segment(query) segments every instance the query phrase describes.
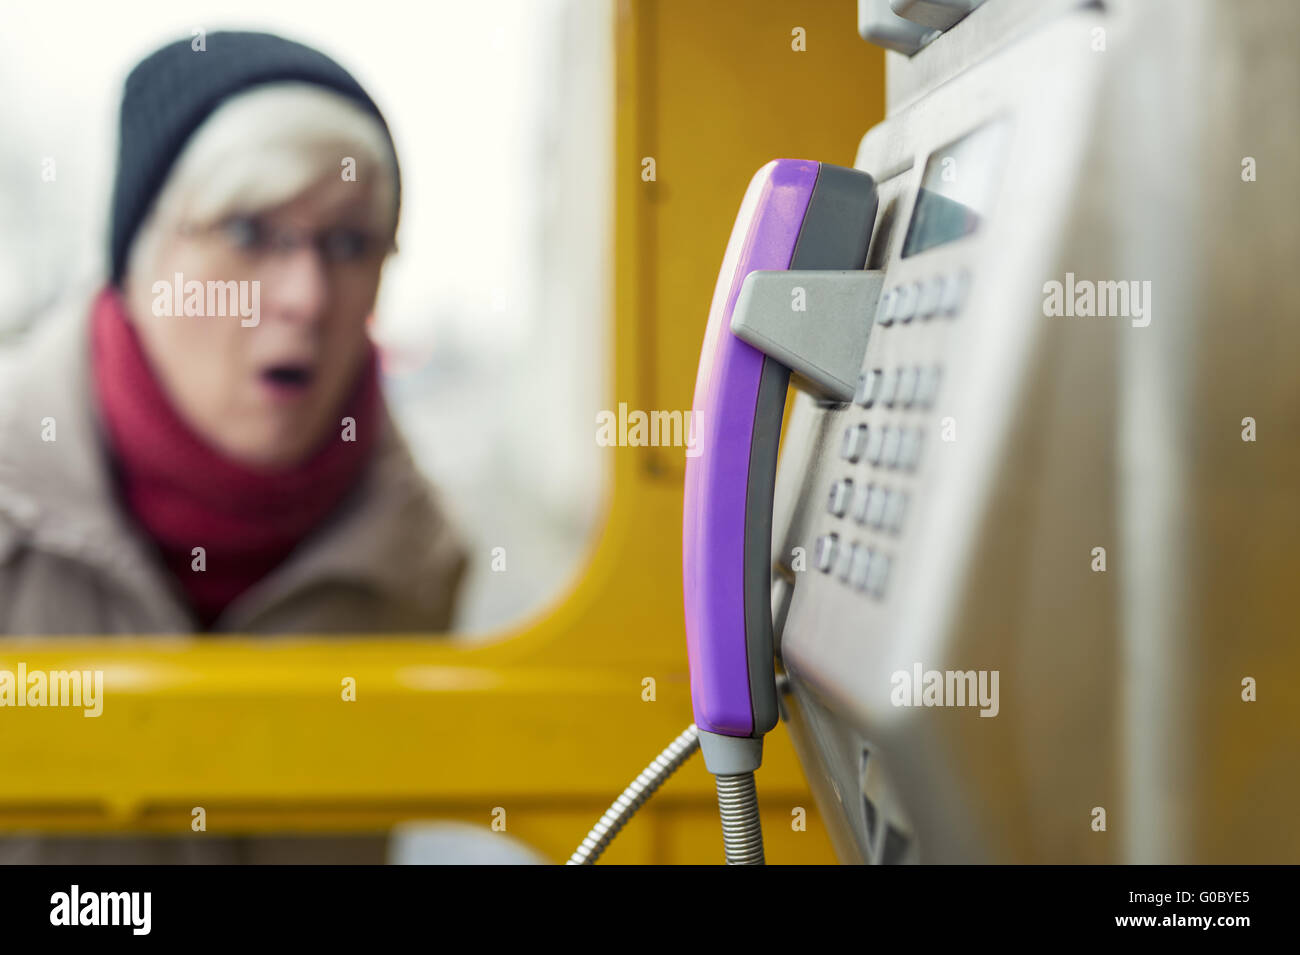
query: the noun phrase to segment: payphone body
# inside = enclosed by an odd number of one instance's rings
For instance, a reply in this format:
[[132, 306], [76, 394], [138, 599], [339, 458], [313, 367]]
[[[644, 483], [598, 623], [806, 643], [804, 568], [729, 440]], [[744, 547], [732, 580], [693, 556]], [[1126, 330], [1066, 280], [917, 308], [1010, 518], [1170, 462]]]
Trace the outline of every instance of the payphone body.
[[[1297, 196], [1292, 171], [1300, 150], [1300, 73], [1286, 48], [1300, 32], [1300, 18], [1290, 5], [988, 1], [910, 56], [887, 52], [889, 115], [862, 138], [854, 165], [876, 179], [880, 206], [865, 269], [885, 272], [857, 396], [845, 405], [796, 396], [781, 449], [773, 529], [773, 611], [785, 715], [842, 861], [859, 862], [1252, 862], [1300, 860], [1293, 801], [1300, 788], [1300, 722], [1290, 681], [1297, 670], [1300, 423]], [[1246, 179], [1247, 157], [1272, 168], [1271, 181]], [[1267, 706], [1247, 688], [1268, 681], [1275, 695]]]

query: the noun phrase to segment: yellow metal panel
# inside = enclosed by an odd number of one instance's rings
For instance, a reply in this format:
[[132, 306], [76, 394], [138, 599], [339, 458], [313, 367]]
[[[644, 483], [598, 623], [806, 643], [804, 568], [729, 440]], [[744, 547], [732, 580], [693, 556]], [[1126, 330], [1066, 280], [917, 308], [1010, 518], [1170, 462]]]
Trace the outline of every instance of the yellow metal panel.
[[[806, 158], [852, 166], [860, 136], [884, 116], [884, 52], [860, 40], [856, 27], [856, 4], [849, 2], [787, 2], [783, 0], [728, 0], [706, 3], [662, 0], [634, 6], [641, 95], [634, 119], [635, 156], [655, 158], [657, 181], [641, 183], [638, 166], [620, 165], [620, 183], [632, 182], [640, 223], [639, 288], [636, 323], [645, 377], [639, 408], [673, 409], [690, 407], [703, 324], [731, 226], [748, 181], [760, 167], [773, 158]], [[665, 454], [655, 461], [662, 476], [677, 483], [684, 473], [681, 456]]]
[[[0, 710], [0, 830], [190, 832], [191, 809], [205, 808], [208, 832], [380, 830], [406, 819], [462, 819], [488, 825], [496, 808], [505, 809], [506, 830], [561, 862], [618, 793], [691, 719], [680, 582], [681, 487], [674, 460], [656, 475], [640, 449], [611, 449], [611, 507], [580, 580], [532, 619], [484, 644], [460, 647], [438, 639], [224, 640], [10, 640], [0, 643], [0, 668], [104, 670], [104, 714], [88, 719], [77, 709], [29, 708]], [[676, 2], [621, 5], [617, 24], [616, 261], [612, 407], [631, 396], [643, 408], [687, 407], [705, 314], [730, 221], [749, 176], [766, 158], [793, 153], [849, 163], [856, 138], [883, 108], [881, 56], [855, 37], [851, 4], [759, 2], [695, 5]], [[712, 782], [697, 755], [613, 844], [610, 862], [717, 863], [722, 849]], [[823, 862], [835, 859], [787, 735], [783, 727], [770, 734], [758, 779], [773, 862]], [[640, 181], [640, 157], [658, 151], [664, 177], [652, 185]], [[808, 31], [808, 53], [790, 52], [789, 30], [799, 24]], [[809, 811], [806, 832], [790, 827], [796, 805]], [[356, 701], [343, 700], [344, 678], [355, 679]], [[656, 680], [655, 700], [642, 699], [646, 677]]]

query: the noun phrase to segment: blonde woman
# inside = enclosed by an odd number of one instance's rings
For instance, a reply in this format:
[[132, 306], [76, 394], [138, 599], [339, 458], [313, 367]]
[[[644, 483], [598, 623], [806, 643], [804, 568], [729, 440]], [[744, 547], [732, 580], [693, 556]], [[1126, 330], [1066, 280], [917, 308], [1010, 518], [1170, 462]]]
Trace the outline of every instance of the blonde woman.
[[15, 380], [5, 382], [0, 429], [0, 632], [11, 634], [433, 632], [448, 629], [465, 563], [463, 547], [386, 413], [367, 327], [386, 258], [393, 249], [400, 204], [400, 172], [387, 125], [370, 97], [343, 68], [316, 50], [264, 33], [212, 33], [201, 50], [182, 40], [147, 57], [128, 76], [122, 104], [119, 160], [112, 202], [108, 281], [92, 300], [42, 327]]

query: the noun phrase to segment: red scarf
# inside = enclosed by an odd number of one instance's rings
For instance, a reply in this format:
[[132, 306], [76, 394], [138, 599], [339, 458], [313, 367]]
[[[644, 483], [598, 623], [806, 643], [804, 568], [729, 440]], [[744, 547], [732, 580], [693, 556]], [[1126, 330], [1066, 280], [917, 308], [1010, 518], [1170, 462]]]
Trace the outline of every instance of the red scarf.
[[[204, 629], [209, 629], [227, 605], [277, 567], [309, 532], [329, 515], [358, 480], [368, 460], [381, 410], [377, 368], [373, 346], [358, 382], [338, 416], [356, 419], [356, 441], [342, 442], [336, 432], [308, 459], [286, 470], [270, 473], [253, 470], [215, 451], [180, 418], [153, 373], [117, 289], [109, 287], [96, 298], [92, 318], [92, 378], [122, 498], [128, 511], [153, 541]], [[194, 570], [194, 547], [204, 547], [206, 570]]]

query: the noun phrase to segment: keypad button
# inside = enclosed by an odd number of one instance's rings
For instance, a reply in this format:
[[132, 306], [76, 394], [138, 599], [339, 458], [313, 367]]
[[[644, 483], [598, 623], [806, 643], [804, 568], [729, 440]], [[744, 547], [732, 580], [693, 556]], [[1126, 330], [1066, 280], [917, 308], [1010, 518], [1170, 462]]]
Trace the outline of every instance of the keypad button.
[[908, 496], [905, 492], [896, 490], [889, 493], [885, 504], [883, 522], [884, 528], [895, 534], [901, 533], [908, 502]]
[[849, 582], [856, 590], [865, 590], [868, 583], [871, 553], [870, 549], [858, 543], [853, 543]]
[[841, 543], [838, 548], [836, 558], [835, 575], [839, 578], [841, 582], [848, 582], [852, 565], [853, 549], [845, 543]]
[[898, 321], [905, 323], [910, 322], [915, 315], [917, 304], [920, 294], [920, 286], [916, 283], [909, 283], [898, 288], [899, 293], [896, 301], [894, 311], [894, 318]]
[[922, 441], [922, 432], [916, 428], [908, 428], [903, 431], [899, 454], [899, 467], [912, 472], [918, 467], [919, 463]]
[[897, 398], [898, 382], [898, 369], [890, 368], [883, 371], [878, 396], [880, 403], [886, 407], [893, 407]]
[[829, 573], [834, 564], [836, 556], [838, 537], [834, 533], [820, 536], [815, 542], [814, 555], [814, 563], [816, 568], [823, 573]]
[[865, 453], [866, 459], [873, 465], [879, 465], [881, 459], [883, 447], [883, 429], [879, 427], [870, 428]]
[[874, 404], [881, 379], [881, 372], [877, 369], [863, 372], [859, 376], [857, 388], [854, 398], [855, 403], [864, 408], [869, 408]]
[[938, 393], [941, 376], [941, 369], [937, 366], [919, 369], [917, 380], [916, 406], [925, 410], [932, 408]]
[[925, 319], [931, 318], [937, 312], [947, 284], [942, 276], [934, 276], [923, 284], [918, 303], [917, 310], [918, 317]]
[[901, 429], [893, 427], [885, 427], [881, 463], [888, 468], [894, 468], [898, 466], [901, 444]]
[[858, 486], [852, 512], [853, 519], [859, 524], [867, 524], [868, 511], [875, 488], [872, 484]]
[[858, 463], [861, 459], [867, 440], [868, 426], [859, 424], [846, 428], [842, 439], [841, 452], [842, 458], [852, 463]]
[[865, 518], [868, 525], [878, 529], [882, 527], [888, 492], [884, 488], [877, 486], [872, 486], [867, 504]]
[[940, 311], [948, 315], [955, 315], [963, 305], [970, 285], [970, 273], [962, 268], [947, 284], [940, 302]]
[[894, 312], [896, 308], [899, 293], [897, 288], [886, 291], [883, 295], [878, 308], [877, 319], [878, 324], [886, 326], [893, 324], [895, 317]]
[[888, 582], [891, 560], [888, 556], [877, 550], [873, 550], [870, 557], [866, 588], [873, 596], [880, 598], [884, 596], [886, 587]]
[[828, 501], [828, 510], [834, 517], [842, 517], [847, 511], [849, 503], [852, 499], [853, 483], [850, 479], [842, 479], [832, 484]]
[[905, 408], [911, 408], [915, 400], [917, 388], [917, 368], [912, 365], [898, 369], [897, 401]]

